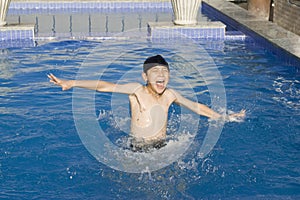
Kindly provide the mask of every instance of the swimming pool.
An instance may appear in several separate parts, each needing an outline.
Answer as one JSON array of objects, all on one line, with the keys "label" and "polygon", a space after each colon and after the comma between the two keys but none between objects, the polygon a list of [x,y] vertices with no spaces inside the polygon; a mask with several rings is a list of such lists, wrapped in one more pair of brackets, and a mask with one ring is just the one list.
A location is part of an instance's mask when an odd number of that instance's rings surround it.
[{"label": "swimming pool", "polygon": [[[252,41],[225,41],[223,51],[205,48],[214,60],[223,78],[229,110],[237,111],[243,108],[247,109],[247,119],[241,123],[226,123],[218,142],[214,148],[206,157],[202,158],[197,154],[209,122],[204,118],[200,118],[200,125],[194,142],[186,155],[167,167],[150,173],[133,174],[115,170],[97,161],[87,150],[80,139],[73,119],[72,106],[72,91],[64,92],[48,83],[46,74],[51,73],[64,78],[74,78],[82,65],[87,59],[92,49],[101,47],[102,43],[89,41],[58,41],[31,48],[1,50],[1,116],[1,163],[0,167],[1,189],[1,199],[116,199],[138,199],[142,198],[157,199],[163,198],[170,199],[210,199],[221,198],[296,199],[299,195],[299,100],[299,68],[295,66],[287,66]],[[109,41],[110,51],[122,50],[134,47],[130,57],[123,57],[109,65],[104,78],[113,81],[117,81],[130,70],[133,74],[133,80],[140,71],[140,64],[146,55],[159,52],[151,41],[138,41]],[[106,131],[112,131],[111,140],[118,136],[115,125],[111,122],[111,94],[96,94],[95,102],[96,116],[101,115]],[[200,101],[211,105],[209,94],[205,82],[196,74],[192,74],[187,77]],[[93,70],[103,64],[105,60],[101,62],[89,66]],[[197,44],[205,46],[207,42],[214,43],[214,41],[198,41]],[[204,62],[196,58],[200,64],[200,68],[206,67]],[[181,114],[175,106],[170,112]],[[98,74],[91,74],[90,78],[97,78]],[[104,53],[107,49],[98,49]],[[178,87],[175,80],[174,86]]]},{"label": "swimming pool", "polygon": [[[156,41],[136,39],[99,41],[73,40],[54,41],[33,47],[2,49],[0,56],[1,67],[0,80],[1,86],[0,117],[1,121],[0,172],[1,188],[0,195],[1,199],[245,199],[299,199],[299,170],[300,160],[299,156],[300,100],[299,66],[286,64],[261,47],[251,39],[226,41],[196,40],[193,44],[198,48],[192,48],[184,55],[178,47],[182,46],[185,51],[188,46],[180,41]],[[141,173],[129,173],[116,170],[98,161],[84,145],[74,117],[74,91],[63,91],[49,83],[46,75],[51,72],[62,78],[71,79],[81,76],[97,80],[102,72],[102,79],[113,81],[136,81],[143,82],[140,78],[141,64],[147,56],[156,53],[164,54],[171,64],[172,76],[170,87],[174,87],[190,98],[196,99],[211,106],[218,97],[211,97],[208,88],[214,77],[200,76],[213,65],[206,59],[212,59],[221,76],[226,93],[227,109],[232,111],[247,110],[247,117],[244,122],[231,122],[225,123],[218,141],[212,150],[203,158],[200,149],[210,124],[205,118],[198,117],[199,123],[193,136],[194,140],[185,154],[168,165],[155,171],[145,171]],[[126,136],[128,125],[128,110],[127,97],[105,93],[98,93],[86,101],[94,103],[92,108],[86,103],[83,112],[94,112],[94,120],[104,131],[109,139],[117,145],[122,145],[120,138]],[[170,110],[169,134],[175,140],[186,139],[185,134],[172,134],[177,131],[178,118],[185,117],[189,120],[189,115],[175,105]],[[190,55],[195,59],[189,61],[196,69],[189,71],[183,67]],[[173,43],[179,45],[173,49],[169,46]]]}]

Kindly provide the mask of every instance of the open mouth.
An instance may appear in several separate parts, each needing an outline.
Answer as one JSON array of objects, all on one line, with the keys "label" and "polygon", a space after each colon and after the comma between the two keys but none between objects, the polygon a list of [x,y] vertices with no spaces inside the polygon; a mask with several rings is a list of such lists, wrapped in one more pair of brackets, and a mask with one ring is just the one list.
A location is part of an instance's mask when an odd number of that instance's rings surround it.
[{"label": "open mouth", "polygon": [[156,81],[156,84],[158,88],[163,88],[164,86],[165,81],[163,80],[160,80]]}]

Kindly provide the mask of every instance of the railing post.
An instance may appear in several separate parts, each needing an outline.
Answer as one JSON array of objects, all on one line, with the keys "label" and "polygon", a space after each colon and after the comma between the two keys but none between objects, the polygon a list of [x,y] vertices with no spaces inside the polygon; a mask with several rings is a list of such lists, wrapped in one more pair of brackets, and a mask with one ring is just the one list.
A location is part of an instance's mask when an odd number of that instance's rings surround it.
[{"label": "railing post", "polygon": [[173,10],[175,18],[174,20],[174,24],[177,25],[193,25],[197,24],[197,17],[199,9],[201,4],[201,0],[171,0]]},{"label": "railing post", "polygon": [[0,26],[3,26],[7,24],[5,20],[6,20],[6,16],[8,11],[11,0],[0,0]]}]

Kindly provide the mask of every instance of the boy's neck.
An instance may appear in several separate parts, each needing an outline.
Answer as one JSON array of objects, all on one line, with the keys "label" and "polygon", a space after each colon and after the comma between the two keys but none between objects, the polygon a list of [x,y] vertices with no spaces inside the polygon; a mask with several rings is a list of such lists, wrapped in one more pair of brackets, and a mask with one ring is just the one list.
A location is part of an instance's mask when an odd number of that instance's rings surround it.
[{"label": "boy's neck", "polygon": [[164,92],[160,94],[154,91],[151,85],[147,83],[145,87],[150,94],[156,98],[158,98],[162,96]]}]

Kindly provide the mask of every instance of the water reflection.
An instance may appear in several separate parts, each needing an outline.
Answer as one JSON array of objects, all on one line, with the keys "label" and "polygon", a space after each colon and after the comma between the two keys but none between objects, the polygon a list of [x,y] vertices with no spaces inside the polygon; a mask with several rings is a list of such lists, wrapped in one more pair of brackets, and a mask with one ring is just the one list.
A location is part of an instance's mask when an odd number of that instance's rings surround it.
[{"label": "water reflection", "polygon": [[13,69],[12,71],[13,66],[10,61],[9,57],[10,51],[9,51],[6,49],[0,49],[0,79],[10,79],[14,74]]}]

